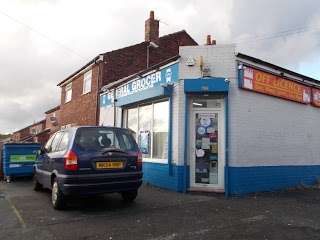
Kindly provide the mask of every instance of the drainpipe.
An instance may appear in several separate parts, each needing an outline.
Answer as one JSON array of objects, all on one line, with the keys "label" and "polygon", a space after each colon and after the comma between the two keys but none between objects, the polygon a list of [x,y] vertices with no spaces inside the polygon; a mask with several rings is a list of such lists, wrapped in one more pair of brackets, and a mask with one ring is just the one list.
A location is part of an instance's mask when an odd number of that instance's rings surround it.
[{"label": "drainpipe", "polygon": [[226,96],[226,156],[225,173],[225,196],[228,197],[229,195],[229,168],[228,161],[229,163],[228,147],[229,149],[228,142],[228,127],[229,123],[228,118],[229,118],[228,107],[228,93]]},{"label": "drainpipe", "polygon": [[172,120],[173,112],[173,85],[167,85],[167,89],[169,90],[169,127],[168,132],[169,130],[168,143],[168,164],[169,176],[172,176],[172,132],[173,118]]},{"label": "drainpipe", "polygon": [[98,110],[98,106],[99,108],[100,104],[98,104],[100,100],[99,90],[100,88],[99,89],[100,76],[101,72],[100,71],[100,62],[104,61],[103,60],[103,56],[100,55],[98,59],[96,61],[95,59],[95,64],[99,65],[98,66],[98,74],[97,81],[96,96],[95,113],[95,125],[99,126],[98,112],[101,112],[99,111]]},{"label": "drainpipe", "polygon": [[188,140],[187,142],[188,136],[188,97],[189,96],[185,95],[185,126],[184,133],[185,131],[184,144],[184,171],[183,178],[184,176],[183,187],[183,193],[186,193],[187,191],[187,151],[188,147],[187,149]]},{"label": "drainpipe", "polygon": [[116,92],[117,92],[115,87],[114,92],[114,101],[113,105],[114,109],[114,127],[116,127],[116,105],[117,99]]}]

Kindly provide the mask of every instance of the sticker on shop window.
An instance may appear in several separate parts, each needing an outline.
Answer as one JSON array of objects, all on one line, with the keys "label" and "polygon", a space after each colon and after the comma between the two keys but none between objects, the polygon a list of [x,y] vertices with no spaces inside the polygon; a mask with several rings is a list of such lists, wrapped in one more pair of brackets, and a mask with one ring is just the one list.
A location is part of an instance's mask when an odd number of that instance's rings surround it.
[{"label": "sticker on shop window", "polygon": [[210,117],[203,117],[201,118],[200,119],[200,125],[204,127],[207,127],[211,125],[211,121],[212,122]]},{"label": "sticker on shop window", "polygon": [[201,136],[204,136],[206,133],[206,129],[203,127],[199,127],[197,130],[197,134]]},{"label": "sticker on shop window", "polygon": [[147,130],[141,130],[139,133],[140,137],[139,135],[139,141],[140,139],[139,144],[140,142],[139,147],[140,149],[142,154],[147,154],[149,153],[148,149],[149,151],[149,138],[150,132]]}]

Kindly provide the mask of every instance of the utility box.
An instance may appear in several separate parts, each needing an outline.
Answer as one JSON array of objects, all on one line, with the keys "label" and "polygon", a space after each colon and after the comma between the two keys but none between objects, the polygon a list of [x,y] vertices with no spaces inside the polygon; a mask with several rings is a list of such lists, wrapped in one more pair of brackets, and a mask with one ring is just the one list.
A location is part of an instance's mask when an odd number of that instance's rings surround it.
[{"label": "utility box", "polygon": [[34,166],[36,159],[37,154],[34,154],[35,150],[41,150],[41,143],[5,143],[2,147],[2,153],[3,169],[4,177],[9,183],[13,177],[23,177],[32,176],[34,172]]}]

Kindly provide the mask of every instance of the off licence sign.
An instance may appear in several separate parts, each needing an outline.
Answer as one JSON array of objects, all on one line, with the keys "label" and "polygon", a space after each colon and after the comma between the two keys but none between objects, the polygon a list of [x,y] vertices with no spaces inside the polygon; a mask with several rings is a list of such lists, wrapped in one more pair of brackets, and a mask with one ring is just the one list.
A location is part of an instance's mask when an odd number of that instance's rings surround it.
[{"label": "off licence sign", "polygon": [[104,169],[119,168],[123,168],[123,162],[118,162],[118,161],[116,162],[96,162],[96,168],[99,169]]},{"label": "off licence sign", "polygon": [[307,86],[279,77],[275,75],[271,74],[246,66],[243,72],[242,87],[243,88],[262,93],[298,102],[309,104],[311,99],[311,88]]}]

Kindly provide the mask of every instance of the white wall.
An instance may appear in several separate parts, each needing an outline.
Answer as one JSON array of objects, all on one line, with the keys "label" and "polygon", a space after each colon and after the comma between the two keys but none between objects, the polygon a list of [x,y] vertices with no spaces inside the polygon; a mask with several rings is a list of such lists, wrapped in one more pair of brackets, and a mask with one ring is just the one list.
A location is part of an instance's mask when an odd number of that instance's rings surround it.
[{"label": "white wall", "polygon": [[99,125],[108,126],[113,126],[114,124],[114,108],[112,103],[111,105],[110,105],[100,108],[100,116]]},{"label": "white wall", "polygon": [[184,165],[184,137],[185,127],[184,129],[185,123],[185,103],[184,86],[183,81],[180,81],[179,84],[176,84],[173,89],[173,115],[172,117],[173,121],[172,132],[173,130],[172,143],[172,158],[173,164],[180,165]]},{"label": "white wall", "polygon": [[[225,77],[230,79],[229,88],[229,166],[267,166],[290,165],[320,165],[320,109],[315,107],[259,93],[248,91],[243,89],[239,89],[238,85],[237,60],[242,60],[235,56],[235,45],[217,45],[215,46],[198,46],[180,47],[179,79],[201,78],[199,62],[201,56],[203,56],[204,63],[204,67],[208,66],[211,70],[211,77]],[[191,67],[186,66],[185,62],[189,57],[193,57],[196,62],[195,66]],[[247,59],[245,62],[276,73],[276,70],[250,62]],[[179,151],[184,142],[181,135],[183,131],[179,130],[180,138],[176,137],[179,142]],[[184,116],[179,119],[178,128],[184,127]],[[183,94],[180,90],[180,98],[184,98]],[[182,115],[182,108],[177,111]]]}]

